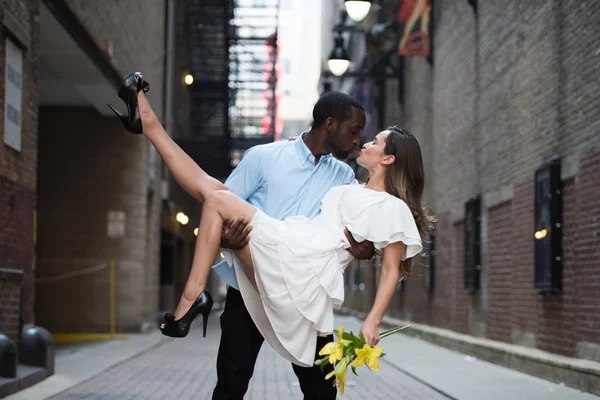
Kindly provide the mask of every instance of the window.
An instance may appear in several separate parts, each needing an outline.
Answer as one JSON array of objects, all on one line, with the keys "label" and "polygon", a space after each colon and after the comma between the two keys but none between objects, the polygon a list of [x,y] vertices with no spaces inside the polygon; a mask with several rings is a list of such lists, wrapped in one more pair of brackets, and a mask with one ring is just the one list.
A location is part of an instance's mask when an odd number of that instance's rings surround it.
[{"label": "window", "polygon": [[436,253],[435,246],[435,230],[431,232],[428,241],[429,242],[425,244],[426,248],[425,262],[424,267],[424,287],[427,292],[432,293],[434,289],[435,277],[435,257]]},{"label": "window", "polygon": [[469,3],[473,9],[476,14],[478,10],[478,0],[468,0]]},{"label": "window", "polygon": [[481,225],[481,197],[478,196],[468,201],[465,205],[464,240],[465,250],[465,288],[472,294],[476,292],[480,287],[481,253],[480,245]]},{"label": "window", "polygon": [[562,183],[560,177],[561,172],[560,159],[556,158],[538,168],[535,174],[535,215],[534,238],[535,260],[535,287],[540,294],[559,294],[562,289]]},{"label": "window", "polygon": [[5,89],[4,132],[4,143],[18,151],[21,151],[22,125],[21,127],[22,118],[21,107],[22,103],[23,71],[23,53],[21,49],[9,39],[6,39],[5,46],[6,55],[5,60]]},{"label": "window", "polygon": [[429,13],[429,33],[430,47],[429,54],[426,59],[429,64],[433,66],[434,61],[433,56],[434,58],[434,45],[435,23],[435,11],[436,9],[435,4],[435,0],[430,0],[431,9]]}]

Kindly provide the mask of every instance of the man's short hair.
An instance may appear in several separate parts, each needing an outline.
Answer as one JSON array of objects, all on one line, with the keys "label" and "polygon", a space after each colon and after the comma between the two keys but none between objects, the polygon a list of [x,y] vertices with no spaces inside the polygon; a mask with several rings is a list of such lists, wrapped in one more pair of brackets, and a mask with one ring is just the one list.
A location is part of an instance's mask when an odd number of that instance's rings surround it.
[{"label": "man's short hair", "polygon": [[329,118],[335,118],[341,123],[348,120],[352,117],[352,107],[358,108],[364,111],[364,108],[360,102],[354,98],[344,93],[335,91],[330,91],[321,96],[313,108],[313,128],[316,128],[320,126]]}]

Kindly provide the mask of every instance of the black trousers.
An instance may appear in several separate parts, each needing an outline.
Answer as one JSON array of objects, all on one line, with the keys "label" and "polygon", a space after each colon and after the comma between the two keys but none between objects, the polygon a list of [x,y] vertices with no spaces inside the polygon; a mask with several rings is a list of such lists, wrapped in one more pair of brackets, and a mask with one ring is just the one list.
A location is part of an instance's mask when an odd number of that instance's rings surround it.
[{"label": "black trousers", "polygon": [[[225,307],[220,319],[222,332],[217,361],[217,373],[218,381],[213,393],[212,400],[242,400],[248,388],[249,382],[252,376],[256,360],[264,339],[253,322],[245,306],[240,292],[233,288],[229,287],[226,298]],[[325,375],[333,370],[331,364],[323,371],[317,366],[306,368],[292,364],[295,373],[299,380],[300,387],[304,395],[304,400],[335,400],[337,391],[330,380],[324,380]],[[318,337],[316,353],[327,343],[333,340],[333,334],[326,337]]]}]

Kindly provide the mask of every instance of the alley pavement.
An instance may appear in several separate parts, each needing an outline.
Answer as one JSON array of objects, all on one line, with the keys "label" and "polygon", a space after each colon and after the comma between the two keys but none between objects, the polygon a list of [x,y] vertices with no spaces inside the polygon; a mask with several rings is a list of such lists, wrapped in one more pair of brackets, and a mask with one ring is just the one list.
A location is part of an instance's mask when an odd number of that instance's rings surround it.
[{"label": "alley pavement", "polygon": [[[62,355],[57,362],[57,375],[18,394],[8,397],[9,400],[38,399],[73,400],[78,399],[98,400],[169,399],[210,399],[216,380],[216,359],[220,334],[218,315],[211,315],[207,337],[202,339],[201,326],[197,321],[186,339],[165,338],[156,333],[114,343],[88,344],[94,351],[61,349]],[[400,334],[384,339],[380,344],[388,355],[381,360],[380,372],[376,373],[362,367],[358,369],[359,377],[349,374],[346,393],[338,398],[350,400],[363,399],[375,400],[383,399],[438,400],[448,399],[467,400],[475,399],[490,400],[534,399],[553,400],[599,400],[599,397],[491,364]],[[264,343],[245,400],[302,399],[302,394],[290,364]],[[337,317],[336,325],[345,325],[345,331],[358,331],[361,321],[351,317]],[[96,372],[85,376],[86,370],[93,371],[95,367]],[[137,345],[139,351],[132,350]]]}]

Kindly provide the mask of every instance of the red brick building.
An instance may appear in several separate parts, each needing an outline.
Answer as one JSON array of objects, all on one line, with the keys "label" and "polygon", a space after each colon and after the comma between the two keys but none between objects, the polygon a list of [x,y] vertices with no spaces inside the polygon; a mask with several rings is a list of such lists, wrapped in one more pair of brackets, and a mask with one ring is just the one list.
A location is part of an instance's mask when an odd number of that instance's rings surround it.
[{"label": "red brick building", "polygon": [[[433,272],[428,259],[415,266],[410,280],[401,285],[388,314],[399,318],[450,329],[462,333],[533,347],[568,356],[600,361],[600,151],[600,47],[600,3],[566,0],[555,2],[470,1],[434,2],[431,20],[433,27],[433,53],[430,60],[424,57],[404,57],[403,102],[397,103],[398,87],[395,81],[388,80],[386,98],[386,119],[378,128],[397,123],[415,134],[421,143],[426,161],[428,185],[424,203],[438,216]],[[535,287],[535,208],[536,170],[554,157],[560,157],[562,192],[562,290],[561,294],[541,295]],[[479,235],[475,238],[480,244],[479,289],[466,289],[465,276],[474,272],[465,258],[465,209],[467,201],[480,197]],[[378,269],[356,263],[348,272],[348,294],[346,306],[368,312],[374,295]]]},{"label": "red brick building", "polygon": [[[3,28],[0,32],[0,73],[2,77],[0,87],[0,173],[0,267],[5,271],[0,276],[1,305],[0,310],[0,331],[17,340],[20,318],[29,323],[33,321],[34,295],[34,223],[37,186],[37,160],[38,144],[37,139],[39,92],[37,65],[39,61],[39,21],[39,2],[1,1],[1,7]],[[8,105],[6,103],[8,84],[12,95],[17,93],[17,98],[11,106],[11,119],[7,120]],[[9,138],[5,131],[9,123],[12,134]],[[10,67],[12,76],[9,82],[6,72]],[[17,110],[15,122],[13,110]]]}]

